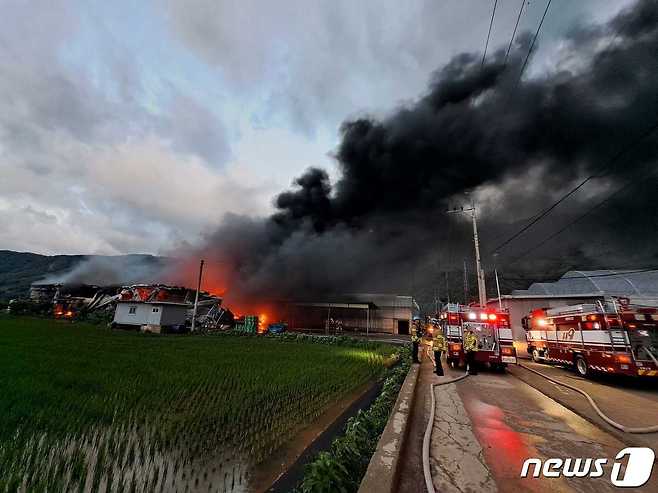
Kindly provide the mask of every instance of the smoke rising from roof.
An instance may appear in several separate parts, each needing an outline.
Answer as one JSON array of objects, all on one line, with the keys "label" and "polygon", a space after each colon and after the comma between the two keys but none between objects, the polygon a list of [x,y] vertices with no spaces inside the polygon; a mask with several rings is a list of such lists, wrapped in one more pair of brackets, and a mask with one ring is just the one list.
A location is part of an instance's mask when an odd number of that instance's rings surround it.
[{"label": "smoke rising from roof", "polygon": [[[532,230],[532,244],[570,217],[577,215],[628,179],[642,180],[631,194],[619,194],[592,222],[567,234],[552,246],[552,254],[576,251],[581,261],[584,256],[618,262],[632,248],[636,260],[647,262],[658,231],[658,203],[655,177],[644,178],[646,171],[655,168],[658,139],[653,134],[610,168],[602,166],[652,124],[658,114],[658,3],[642,0],[603,26],[580,26],[563,43],[557,69],[519,80],[519,72],[530,42],[529,34],[520,35],[506,65],[504,47],[492,54],[482,68],[480,53],[462,53],[433,74],[426,94],[412,104],[397,109],[385,119],[361,118],[345,122],[341,129],[342,138],[334,154],[342,176],[333,185],[324,169],[310,168],[274,200],[277,212],[263,221],[230,215],[200,250],[185,252],[188,257],[209,259],[210,276],[220,276],[230,298],[311,296],[328,291],[346,292],[367,289],[412,291],[428,277],[428,268],[447,269],[472,255],[467,225],[443,214],[445,207],[470,193],[478,200],[484,225],[483,242],[513,231],[577,180],[590,175],[599,176],[588,190],[568,202],[539,227]],[[592,242],[609,244],[610,255],[590,250]],[[190,272],[176,272],[187,282],[194,280]],[[630,248],[627,238],[636,238]],[[497,261],[505,267],[504,255]],[[528,237],[520,237],[527,247]]]},{"label": "smoke rising from roof", "polygon": [[137,283],[156,283],[169,259],[147,255],[133,254],[120,256],[91,256],[80,261],[74,268],[67,272],[49,276],[39,282],[46,283],[80,284],[101,285],[117,285]]}]

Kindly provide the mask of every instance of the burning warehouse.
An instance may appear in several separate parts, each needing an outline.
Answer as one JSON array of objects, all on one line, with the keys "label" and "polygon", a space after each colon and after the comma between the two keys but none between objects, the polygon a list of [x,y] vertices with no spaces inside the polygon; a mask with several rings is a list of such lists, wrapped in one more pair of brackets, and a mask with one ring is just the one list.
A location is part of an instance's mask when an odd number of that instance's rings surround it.
[{"label": "burning warehouse", "polygon": [[[30,302],[52,305],[52,313],[55,318],[75,318],[83,314],[101,311],[114,312],[113,327],[139,327],[147,326],[150,330],[159,332],[162,327],[166,329],[174,327],[184,330],[189,326],[192,318],[196,291],[191,289],[160,284],[142,284],[127,286],[101,286],[81,284],[71,285],[61,283],[57,284],[35,283],[30,288]],[[222,299],[206,292],[200,292],[197,305],[197,322],[201,328],[211,329],[232,324],[232,316],[229,311],[221,307]]]},{"label": "burning warehouse", "polygon": [[[112,327],[131,327],[153,332],[179,332],[186,331],[194,315],[194,305],[196,291],[182,287],[174,287],[163,285],[137,285],[123,288],[116,301],[116,308]],[[200,326],[209,329],[232,323],[232,317],[229,311],[221,308],[222,299],[206,292],[200,292],[198,297],[196,319]]]},{"label": "burning warehouse", "polygon": [[57,318],[72,318],[83,312],[89,312],[112,307],[121,288],[117,286],[102,286],[83,284],[67,284],[57,283],[53,284],[41,283],[31,284],[29,299],[35,303],[53,303],[53,315]]}]

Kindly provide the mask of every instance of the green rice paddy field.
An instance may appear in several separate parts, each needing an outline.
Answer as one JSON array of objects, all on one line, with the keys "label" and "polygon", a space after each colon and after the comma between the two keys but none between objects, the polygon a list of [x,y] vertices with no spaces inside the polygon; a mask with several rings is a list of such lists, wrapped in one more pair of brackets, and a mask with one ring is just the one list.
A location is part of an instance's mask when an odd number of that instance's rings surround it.
[{"label": "green rice paddy field", "polygon": [[271,337],[209,336],[158,336],[108,330],[91,325],[39,319],[0,317],[0,491],[248,491],[251,471],[318,417],[335,401],[381,375],[392,350],[389,346],[322,344]]}]

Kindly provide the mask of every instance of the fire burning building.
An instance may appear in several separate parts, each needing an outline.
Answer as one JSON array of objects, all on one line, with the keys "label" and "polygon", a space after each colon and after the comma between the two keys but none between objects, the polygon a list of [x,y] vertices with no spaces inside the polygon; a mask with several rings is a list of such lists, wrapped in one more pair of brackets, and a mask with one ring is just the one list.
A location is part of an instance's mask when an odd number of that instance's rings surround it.
[{"label": "fire burning building", "polygon": [[[192,318],[196,291],[183,287],[175,287],[164,285],[136,285],[128,287],[124,287],[118,296],[114,318],[112,323],[113,327],[133,327],[152,332],[172,331],[179,332],[186,331]],[[200,292],[197,307],[197,320],[200,326],[207,328],[214,328],[226,322],[227,317],[221,317],[228,311],[221,308],[222,299],[206,292]]]},{"label": "fire burning building", "polygon": [[29,298],[33,303],[53,303],[53,315],[57,318],[74,318],[82,312],[89,312],[113,306],[121,287],[117,286],[102,286],[83,284],[41,283],[31,284]]},{"label": "fire burning building", "polygon": [[[188,326],[192,317],[196,291],[188,288],[158,284],[140,284],[128,286],[102,286],[81,284],[71,285],[59,283],[52,284],[34,283],[30,290],[30,299],[33,303],[52,304],[52,313],[55,318],[77,318],[80,314],[101,311],[114,312],[114,326],[149,326],[154,331],[160,331],[160,327]],[[229,311],[221,307],[222,299],[209,293],[201,291],[199,295],[197,310],[197,321],[200,327],[208,329],[231,324],[233,319]]]}]

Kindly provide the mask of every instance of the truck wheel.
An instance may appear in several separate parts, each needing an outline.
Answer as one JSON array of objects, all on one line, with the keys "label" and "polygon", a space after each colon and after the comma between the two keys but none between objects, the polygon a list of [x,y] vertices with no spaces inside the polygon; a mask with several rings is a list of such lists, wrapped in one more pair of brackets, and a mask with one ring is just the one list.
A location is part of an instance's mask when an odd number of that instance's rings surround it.
[{"label": "truck wheel", "polygon": [[532,350],[531,356],[533,361],[536,362],[540,362],[540,356],[539,352],[536,348]]},{"label": "truck wheel", "polygon": [[582,377],[586,378],[590,376],[591,372],[589,367],[584,357],[578,354],[575,359],[575,368],[577,373]]}]

